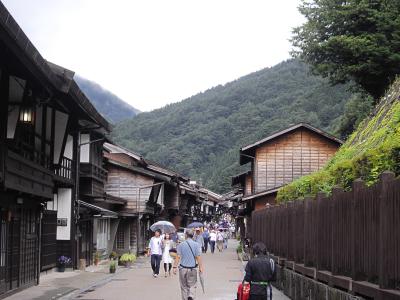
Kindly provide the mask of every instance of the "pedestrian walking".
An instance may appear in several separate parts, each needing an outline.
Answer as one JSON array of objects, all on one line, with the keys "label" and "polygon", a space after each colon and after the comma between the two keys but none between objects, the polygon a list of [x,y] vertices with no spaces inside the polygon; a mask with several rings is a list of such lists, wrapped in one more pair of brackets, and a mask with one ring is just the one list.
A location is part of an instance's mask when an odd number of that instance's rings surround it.
[{"label": "pedestrian walking", "polygon": [[174,243],[175,244],[171,238],[170,239],[170,234],[166,233],[163,240],[162,245],[163,250],[162,255],[162,260],[164,267],[164,274],[166,278],[167,276],[167,270],[170,277],[171,274],[171,271],[173,260],[170,254],[170,249],[171,251],[174,247]]},{"label": "pedestrian walking", "polygon": [[195,229],[195,233],[193,239],[193,240],[199,244],[200,250],[204,248],[204,241],[201,230],[199,229],[201,228],[197,228]]},{"label": "pedestrian walking", "polygon": [[253,247],[253,254],[256,256],[250,260],[247,264],[245,270],[244,284],[250,283],[250,296],[249,300],[261,300],[268,299],[272,299],[272,289],[271,282],[276,280],[276,273],[274,261],[266,255],[266,246],[262,243],[256,243]]},{"label": "pedestrian walking", "polygon": [[170,237],[172,241],[176,244],[178,241],[178,236],[177,232],[174,232],[170,234]]},{"label": "pedestrian walking", "polygon": [[147,252],[148,257],[150,254],[151,258],[151,266],[153,271],[153,275],[154,277],[158,277],[159,273],[160,265],[162,257],[162,245],[161,232],[158,228],[154,233],[154,235],[150,240],[148,248],[148,254]]},{"label": "pedestrian walking", "polygon": [[229,238],[227,230],[226,229],[223,233],[224,241],[223,240],[224,248],[225,249],[227,249],[228,245],[228,238]]},{"label": "pedestrian walking", "polygon": [[207,253],[209,241],[209,230],[206,228],[205,228],[203,233],[202,236],[203,234],[204,245],[202,251],[203,249],[203,253]]},{"label": "pedestrian walking", "polygon": [[204,273],[201,257],[201,252],[197,242],[192,239],[194,235],[194,231],[192,229],[188,229],[185,234],[186,234],[186,240],[177,246],[177,254],[174,265],[173,270],[174,274],[178,273],[177,272],[177,268],[179,267],[179,278],[182,300],[194,300],[196,295],[197,279],[197,267],[199,268],[199,272],[203,274]]},{"label": "pedestrian walking", "polygon": [[217,235],[215,231],[216,230],[211,230],[209,239],[210,241],[210,249],[212,254],[214,254],[217,237]]},{"label": "pedestrian walking", "polygon": [[223,250],[224,237],[222,231],[220,231],[222,230],[218,231],[217,236],[217,247],[219,251],[220,252],[224,251]]}]

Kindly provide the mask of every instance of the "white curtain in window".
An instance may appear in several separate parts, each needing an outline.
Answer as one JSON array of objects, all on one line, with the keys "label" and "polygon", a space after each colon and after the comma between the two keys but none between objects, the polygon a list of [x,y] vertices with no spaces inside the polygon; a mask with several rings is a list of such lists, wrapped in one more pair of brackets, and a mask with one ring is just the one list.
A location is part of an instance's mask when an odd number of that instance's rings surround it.
[{"label": "white curtain in window", "polygon": [[97,249],[105,249],[107,248],[107,244],[110,238],[110,220],[108,219],[99,219],[98,222],[97,241]]}]

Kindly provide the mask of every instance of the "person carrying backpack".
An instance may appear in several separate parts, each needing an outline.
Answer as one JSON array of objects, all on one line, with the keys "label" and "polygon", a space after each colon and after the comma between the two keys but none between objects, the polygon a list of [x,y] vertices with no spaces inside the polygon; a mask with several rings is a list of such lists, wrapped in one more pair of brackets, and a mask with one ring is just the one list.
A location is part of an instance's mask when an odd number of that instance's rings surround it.
[{"label": "person carrying backpack", "polygon": [[276,270],[274,261],[266,255],[266,246],[260,242],[253,245],[253,252],[255,257],[250,260],[247,264],[245,270],[244,284],[250,284],[250,296],[249,300],[259,300],[272,299],[272,289],[271,282],[276,280]]}]

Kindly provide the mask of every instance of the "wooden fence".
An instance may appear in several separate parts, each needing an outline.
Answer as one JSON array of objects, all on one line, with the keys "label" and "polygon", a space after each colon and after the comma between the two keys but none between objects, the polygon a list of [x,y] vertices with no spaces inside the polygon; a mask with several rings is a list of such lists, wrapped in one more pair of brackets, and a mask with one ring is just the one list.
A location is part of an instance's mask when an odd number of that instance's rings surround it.
[{"label": "wooden fence", "polygon": [[338,188],[334,189],[332,195],[328,197],[320,193],[314,198],[309,198],[267,208],[252,212],[252,234],[253,242],[261,241],[265,243],[269,252],[273,255],[287,262],[292,262],[293,268],[313,270],[309,275],[321,273],[331,277],[347,278],[351,283],[350,288],[357,286],[356,282],[368,282],[382,289],[400,290],[400,179],[395,177],[392,172],[384,172],[381,176],[379,182],[367,188],[362,180],[356,180],[351,191],[346,192]]}]

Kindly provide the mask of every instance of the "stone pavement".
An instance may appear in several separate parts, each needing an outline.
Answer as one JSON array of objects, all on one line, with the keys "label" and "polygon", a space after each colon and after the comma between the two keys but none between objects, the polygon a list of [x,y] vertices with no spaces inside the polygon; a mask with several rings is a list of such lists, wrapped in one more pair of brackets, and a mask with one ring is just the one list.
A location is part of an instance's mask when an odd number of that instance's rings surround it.
[{"label": "stone pavement", "polygon": [[[50,300],[54,299],[67,300],[128,300],[132,299],[143,300],[162,300],[167,299],[176,300],[180,299],[179,281],[177,276],[163,277],[163,269],[159,278],[153,278],[148,257],[138,259],[131,269],[119,267],[116,274],[108,274],[108,263],[100,266],[87,268],[87,271],[77,271],[61,273],[55,272],[41,276],[41,284],[30,288],[6,298],[8,300]],[[228,249],[221,253],[217,252],[213,256],[210,252],[202,256],[205,267],[205,282],[206,294],[202,292],[200,285],[197,286],[197,300],[235,300],[237,287],[243,278],[243,266],[235,251],[238,242],[230,239]],[[274,289],[273,300],[279,300],[290,299]]]},{"label": "stone pavement", "polygon": [[[96,266],[91,266],[86,269],[86,271],[67,271],[63,273],[57,272],[50,272],[47,274],[42,274],[40,277],[40,283],[38,286],[34,286],[17,293],[6,298],[8,300],[45,300],[58,299],[65,295],[67,295],[74,291],[78,291],[82,289],[86,289],[93,284],[114,276],[113,274],[109,274],[108,267],[108,262],[104,262],[102,265]],[[126,270],[122,268],[117,271],[122,272]]]},{"label": "stone pavement", "polygon": [[[86,290],[76,291],[61,299],[101,300],[99,299],[122,300],[134,299],[143,300],[149,300],[180,299],[179,281],[177,276],[173,276],[165,278],[162,270],[159,278],[153,278],[148,258],[144,258],[135,263],[133,268],[102,281]],[[203,259],[205,267],[205,285],[206,291],[204,295],[199,284],[198,286],[196,299],[201,300],[231,300],[236,299],[236,292],[238,284],[243,280],[243,266],[235,251],[237,244],[235,240],[230,240],[229,248],[221,253],[217,252],[214,254],[208,253],[203,255]],[[279,300],[288,299],[288,298],[275,289],[273,299]]]}]

